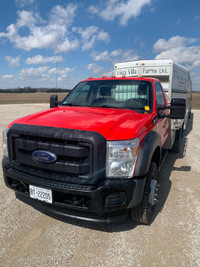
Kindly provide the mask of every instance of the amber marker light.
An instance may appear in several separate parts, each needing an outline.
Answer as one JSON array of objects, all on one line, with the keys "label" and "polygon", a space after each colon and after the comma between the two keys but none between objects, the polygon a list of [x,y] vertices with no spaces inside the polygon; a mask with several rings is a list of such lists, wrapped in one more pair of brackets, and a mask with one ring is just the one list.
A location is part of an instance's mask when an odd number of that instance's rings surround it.
[{"label": "amber marker light", "polygon": [[93,79],[92,75],[91,77],[90,75],[89,79]]},{"label": "amber marker light", "polygon": [[102,78],[106,78],[106,75],[103,75]]}]

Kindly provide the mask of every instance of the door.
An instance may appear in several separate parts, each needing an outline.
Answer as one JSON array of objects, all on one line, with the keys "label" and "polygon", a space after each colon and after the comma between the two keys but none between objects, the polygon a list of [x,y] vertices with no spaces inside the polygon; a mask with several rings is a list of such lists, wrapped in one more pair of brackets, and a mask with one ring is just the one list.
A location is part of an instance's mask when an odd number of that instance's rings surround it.
[{"label": "door", "polygon": [[[158,115],[157,130],[157,131],[161,137],[161,146],[163,147],[165,143],[167,140],[169,133],[169,119],[167,118],[159,118],[159,116]],[[166,103],[166,99],[164,95],[164,92],[159,82],[157,82],[155,83],[156,95],[156,106],[158,107],[163,106],[161,107],[166,106],[167,102]],[[168,111],[164,110],[163,113],[165,113]]]}]

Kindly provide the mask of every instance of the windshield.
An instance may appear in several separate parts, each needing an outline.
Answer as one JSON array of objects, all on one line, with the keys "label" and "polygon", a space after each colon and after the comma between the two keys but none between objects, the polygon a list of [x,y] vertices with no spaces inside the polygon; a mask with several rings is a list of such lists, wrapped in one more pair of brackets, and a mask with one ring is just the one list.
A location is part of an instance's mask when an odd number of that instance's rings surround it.
[{"label": "windshield", "polygon": [[64,100],[62,104],[64,105],[77,106],[102,107],[114,108],[131,109],[144,111],[150,111],[152,108],[152,83],[147,81],[137,80],[97,80],[95,81],[87,81],[79,83],[68,95]]}]

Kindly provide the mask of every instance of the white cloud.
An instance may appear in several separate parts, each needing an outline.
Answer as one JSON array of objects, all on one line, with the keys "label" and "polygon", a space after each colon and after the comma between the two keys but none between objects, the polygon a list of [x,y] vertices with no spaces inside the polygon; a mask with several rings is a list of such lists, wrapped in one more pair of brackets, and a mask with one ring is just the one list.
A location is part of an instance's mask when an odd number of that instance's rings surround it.
[{"label": "white cloud", "polygon": [[73,28],[73,32],[77,32],[81,35],[82,43],[82,50],[85,51],[90,49],[93,48],[97,40],[98,41],[103,41],[107,43],[110,41],[110,38],[108,33],[102,30],[98,30],[100,29],[96,26],[89,26],[84,29],[80,27],[75,27]]},{"label": "white cloud", "polygon": [[59,82],[59,84],[64,86],[65,88],[66,86],[66,82],[69,82],[69,74],[73,72],[76,69],[72,68],[67,68],[68,67],[64,68],[53,68],[48,71],[48,74],[55,77],[56,73],[57,75],[57,82]]},{"label": "white cloud", "polygon": [[[8,74],[1,76],[0,77],[0,81],[1,81],[9,87],[12,84],[13,87],[13,82],[15,82],[15,87],[17,82],[19,86],[27,86],[27,84],[32,86],[33,87],[39,87],[43,86],[48,87],[53,87],[57,84],[59,86],[63,86],[63,88],[66,88],[67,84],[69,84],[69,78],[68,80],[69,75],[76,69],[67,67],[63,68],[51,68],[48,66],[41,66],[37,68],[30,67],[32,68],[23,68],[20,72],[19,70],[18,76],[17,78],[12,75]],[[59,85],[56,83],[59,82]]]},{"label": "white cloud", "polygon": [[63,69],[57,68],[50,68],[52,69],[48,70],[48,74],[53,75],[55,75],[57,73],[59,75],[66,75],[71,72],[75,70],[71,68],[61,68]]},{"label": "white cloud", "polygon": [[15,0],[16,4],[17,4],[21,7],[23,7],[27,5],[31,5],[36,1],[34,0]]},{"label": "white cloud", "polygon": [[47,75],[48,67],[46,66],[43,67],[35,68],[22,69],[19,73],[19,75],[18,73],[20,79],[26,81],[34,81],[35,79],[39,80],[43,80],[48,78],[48,73]]},{"label": "white cloud", "polygon": [[200,66],[200,46],[191,46],[191,44],[193,44],[198,40],[194,38],[188,38],[181,36],[175,36],[167,40],[163,39],[159,39],[154,45],[154,48],[155,52],[159,53],[156,57],[156,59],[172,59],[179,63],[180,63],[191,69],[195,68]]},{"label": "white cloud", "polygon": [[92,57],[94,61],[110,61],[109,54],[110,53],[106,50],[100,53],[93,51],[90,56]]},{"label": "white cloud", "polygon": [[[19,86],[23,87],[29,85],[27,86],[36,87],[55,87],[56,85],[59,87],[66,88],[70,88],[74,86],[75,81],[73,80],[73,76],[70,74],[74,72],[75,68],[67,68],[69,67],[62,68],[58,68],[56,71],[56,68],[51,68],[48,66],[40,66],[42,67],[34,68],[25,68],[20,71],[16,77],[14,75],[10,74],[0,75],[0,87],[5,89],[6,88],[14,87]],[[70,80],[69,78],[70,75]]]},{"label": "white cloud", "polygon": [[125,61],[131,61],[138,60],[139,58],[139,56],[135,54],[135,51],[131,49],[124,51],[121,52],[120,56],[117,60],[122,62]]},{"label": "white cloud", "polygon": [[93,48],[97,41],[102,41],[108,43],[110,40],[109,34],[95,26],[86,27],[86,28],[79,27],[75,27],[71,28],[73,22],[77,12],[78,6],[72,3],[70,3],[64,7],[57,5],[52,8],[50,12],[48,20],[42,19],[39,14],[24,10],[17,13],[17,19],[16,23],[10,24],[7,28],[5,32],[0,32],[0,39],[8,39],[16,48],[21,49],[27,51],[34,49],[52,49],[56,53],[67,53],[78,49],[82,44],[82,50],[85,51]]},{"label": "white cloud", "polygon": [[[78,40],[70,40],[71,36],[68,36],[69,34],[68,30],[70,26],[74,19],[77,8],[77,6],[73,4],[69,4],[64,8],[57,5],[51,11],[49,18],[46,22],[40,18],[39,14],[33,14],[33,12],[24,11],[18,12],[18,18],[16,24],[12,24],[7,27],[6,32],[0,32],[0,38],[7,38],[17,48],[22,49],[28,51],[35,48],[41,48],[52,49],[56,52],[68,52],[72,50],[77,49],[78,45]],[[26,35],[24,35],[20,32],[25,30],[29,33]]]},{"label": "white cloud", "polygon": [[5,75],[0,75],[0,88],[3,89],[16,87],[17,79],[14,75],[10,74],[3,74]]},{"label": "white cloud", "polygon": [[99,10],[96,6],[90,6],[88,9],[89,12],[93,14],[98,14]]},{"label": "white cloud", "polygon": [[78,6],[75,4],[70,3],[65,7],[67,8],[64,8],[59,5],[56,6],[52,8],[50,15],[50,20],[52,24],[59,25],[71,25],[72,21],[73,22]]},{"label": "white cloud", "polygon": [[[69,79],[69,74],[63,74],[65,75],[60,75],[62,76],[58,77],[57,81],[62,84],[63,82],[67,82]],[[65,83],[64,86],[66,86]]]},{"label": "white cloud", "polygon": [[103,31],[102,29],[97,35],[96,39],[97,37],[97,40],[103,41],[107,43],[110,41],[110,38],[108,33]]},{"label": "white cloud", "polygon": [[151,4],[151,0],[129,0],[125,1],[115,0],[109,0],[105,6],[104,8],[98,8],[95,6],[91,6],[88,8],[89,12],[93,14],[97,14],[101,17],[107,21],[113,21],[116,17],[120,17],[120,24],[124,26],[128,24],[129,19],[138,17],[141,13],[143,7]]},{"label": "white cloud", "polygon": [[197,74],[193,74],[191,75],[192,79],[193,89],[195,91],[199,91],[200,85],[200,77],[198,76],[195,75]]},{"label": "white cloud", "polygon": [[71,41],[67,38],[65,40],[56,46],[55,51],[56,53],[60,53],[64,52],[67,53],[71,51],[77,50],[79,46],[79,42],[76,38],[75,40]]},{"label": "white cloud", "polygon": [[20,66],[20,56],[17,56],[16,58],[9,56],[5,56],[5,59],[9,66],[13,67],[17,67]]},{"label": "white cloud", "polygon": [[96,64],[92,63],[88,65],[87,69],[93,73],[97,75],[101,75],[102,74],[104,69],[100,66],[99,66]]},{"label": "white cloud", "polygon": [[182,36],[173,36],[175,37],[171,37],[167,42],[165,39],[160,39],[155,43],[154,48],[157,51],[161,51],[171,49],[177,47],[182,47],[188,44],[194,43],[198,40],[194,38],[186,38]]},{"label": "white cloud", "polygon": [[32,25],[36,24],[37,20],[36,16],[31,13],[33,12],[24,11],[24,10],[20,12],[18,12],[18,19],[16,24],[16,28],[19,29],[19,28],[29,26],[31,29]]},{"label": "white cloud", "polygon": [[25,63],[28,64],[42,64],[51,63],[62,62],[63,60],[62,56],[45,57],[44,57],[40,55],[37,55],[31,58],[30,57],[26,59]]},{"label": "white cloud", "polygon": [[0,77],[1,79],[6,80],[11,80],[16,78],[12,75],[10,74],[6,74],[1,76]]},{"label": "white cloud", "polygon": [[118,62],[128,61],[135,60],[139,59],[139,56],[136,55],[135,51],[131,49],[127,50],[117,49],[118,50],[114,50],[110,52],[109,52],[106,50],[100,53],[93,51],[90,56],[92,57],[94,61],[101,61],[112,62],[112,64],[114,64]]}]

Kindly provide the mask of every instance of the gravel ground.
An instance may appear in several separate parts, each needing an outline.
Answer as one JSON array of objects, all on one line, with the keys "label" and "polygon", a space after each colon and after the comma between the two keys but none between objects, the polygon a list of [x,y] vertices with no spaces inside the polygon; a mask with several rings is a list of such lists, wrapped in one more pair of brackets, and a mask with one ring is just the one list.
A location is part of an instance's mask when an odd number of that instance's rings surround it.
[{"label": "gravel ground", "polygon": [[[169,153],[159,175],[161,194],[159,203],[155,212],[154,219],[150,226],[137,225],[129,219],[123,223],[111,225],[101,225],[72,221],[64,222],[56,220],[41,213],[16,199],[14,192],[4,185],[2,171],[0,173],[0,266],[122,266],[141,267],[150,266],[187,266],[200,266],[200,166],[199,162],[200,154],[199,142],[200,138],[200,110],[194,110],[182,143],[182,151],[177,155]],[[48,104],[26,104],[22,105],[0,105],[0,112],[1,116],[0,131],[6,128],[7,124],[14,119],[48,107]],[[2,158],[2,148],[0,154]]]}]

